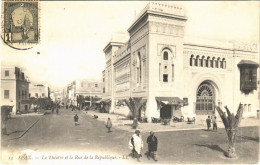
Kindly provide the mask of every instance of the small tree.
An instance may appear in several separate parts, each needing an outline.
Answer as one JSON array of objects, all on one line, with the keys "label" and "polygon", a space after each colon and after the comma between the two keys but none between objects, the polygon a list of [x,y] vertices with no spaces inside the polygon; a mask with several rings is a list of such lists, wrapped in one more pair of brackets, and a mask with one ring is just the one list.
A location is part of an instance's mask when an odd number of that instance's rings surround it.
[{"label": "small tree", "polygon": [[133,124],[134,127],[135,125],[138,126],[136,124],[139,113],[139,112],[141,109],[141,108],[145,106],[147,100],[140,98],[142,97],[137,97],[131,98],[130,96],[129,100],[124,99],[124,103],[125,102],[129,109],[132,113],[134,119]]},{"label": "small tree", "polygon": [[237,157],[235,151],[235,139],[238,127],[239,124],[242,118],[243,110],[242,104],[240,104],[238,108],[236,116],[235,117],[233,112],[231,115],[231,113],[227,107],[226,105],[225,108],[227,112],[228,116],[226,116],[226,115],[219,106],[216,106],[216,108],[220,116],[225,127],[228,138],[229,146],[228,151],[226,155],[226,156],[230,158],[234,158]]}]

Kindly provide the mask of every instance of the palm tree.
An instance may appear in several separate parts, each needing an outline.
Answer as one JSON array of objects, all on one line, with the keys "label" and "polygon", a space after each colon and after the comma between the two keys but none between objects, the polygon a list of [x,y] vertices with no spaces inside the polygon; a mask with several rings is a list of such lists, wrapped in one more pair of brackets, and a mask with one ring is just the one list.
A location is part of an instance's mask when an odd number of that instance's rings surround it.
[{"label": "palm tree", "polygon": [[145,99],[140,98],[142,97],[135,97],[131,98],[130,96],[129,100],[124,99],[123,101],[125,102],[129,109],[132,113],[134,119],[133,122],[133,127],[137,127],[137,119],[139,114],[139,110],[140,111],[142,107],[145,107],[147,100]]},{"label": "palm tree", "polygon": [[226,114],[219,106],[216,106],[216,108],[220,116],[225,127],[226,132],[228,137],[229,146],[228,151],[226,155],[227,157],[231,158],[235,158],[237,157],[235,151],[235,139],[238,127],[239,124],[242,118],[243,111],[243,107],[241,103],[238,108],[236,116],[235,117],[233,112],[232,114],[229,109],[228,109],[226,105],[225,108],[227,112],[228,116]]}]

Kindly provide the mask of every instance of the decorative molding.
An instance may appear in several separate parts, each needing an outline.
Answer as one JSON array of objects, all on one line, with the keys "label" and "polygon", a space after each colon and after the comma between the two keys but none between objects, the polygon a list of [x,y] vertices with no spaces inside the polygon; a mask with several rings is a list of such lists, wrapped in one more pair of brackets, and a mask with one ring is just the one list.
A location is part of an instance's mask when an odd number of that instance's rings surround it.
[{"label": "decorative molding", "polygon": [[162,43],[158,43],[157,46],[157,56],[161,56],[161,54],[163,50],[163,49],[168,48],[171,52],[173,56],[171,56],[175,58],[176,56],[176,45],[171,45]]},{"label": "decorative molding", "polygon": [[149,30],[148,23],[145,24],[136,31],[136,33],[135,33],[130,37],[131,41],[131,46],[135,44],[139,41],[149,33]]},{"label": "decorative molding", "polygon": [[149,23],[150,29],[149,27],[149,32],[153,33],[157,33],[168,34],[178,36],[184,36],[184,26],[171,24],[167,23],[156,22],[154,21],[150,21]]},{"label": "decorative molding", "polygon": [[234,46],[234,50],[240,50],[245,51],[258,52],[258,47],[257,43],[251,44],[239,42],[234,42],[233,44]]}]

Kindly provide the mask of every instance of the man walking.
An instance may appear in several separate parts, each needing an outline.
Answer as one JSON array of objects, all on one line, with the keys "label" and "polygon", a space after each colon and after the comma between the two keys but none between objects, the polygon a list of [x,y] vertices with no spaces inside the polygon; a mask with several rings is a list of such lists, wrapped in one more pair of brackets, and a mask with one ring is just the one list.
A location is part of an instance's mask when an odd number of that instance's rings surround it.
[{"label": "man walking", "polygon": [[141,137],[140,132],[139,130],[136,130],[135,133],[130,140],[129,145],[132,150],[133,157],[136,157],[138,162],[140,162],[141,152],[141,151],[143,147],[143,142]]},{"label": "man walking", "polygon": [[79,125],[78,124],[78,117],[77,113],[74,117],[75,126]]},{"label": "man walking", "polygon": [[216,116],[214,116],[212,117],[213,131],[216,130],[217,132],[217,125],[216,120]]},{"label": "man walking", "polygon": [[209,115],[208,118],[206,120],[207,125],[207,129],[208,131],[211,126],[211,120]]},{"label": "man walking", "polygon": [[106,124],[107,130],[108,128],[108,133],[112,132],[110,131],[112,130],[110,130],[112,126],[112,123],[109,117]]},{"label": "man walking", "polygon": [[156,153],[158,144],[158,139],[157,141],[156,135],[155,137],[153,130],[152,132],[151,130],[150,135],[147,139],[148,146],[148,150],[147,157],[150,161],[151,153],[153,153],[153,158],[156,162],[157,161],[156,157]]}]

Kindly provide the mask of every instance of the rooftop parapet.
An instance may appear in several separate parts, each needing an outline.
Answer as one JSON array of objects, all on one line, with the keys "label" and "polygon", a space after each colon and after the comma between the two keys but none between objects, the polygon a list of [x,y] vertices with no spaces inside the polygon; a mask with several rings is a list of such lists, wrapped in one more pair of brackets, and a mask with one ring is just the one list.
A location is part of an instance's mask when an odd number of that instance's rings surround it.
[{"label": "rooftop parapet", "polygon": [[184,44],[187,45],[203,46],[205,47],[218,48],[230,50],[236,50],[252,52],[258,52],[259,48],[258,49],[259,45],[256,43],[248,43],[237,41],[228,41],[230,42],[224,41],[220,41],[204,39],[197,38],[191,37],[187,37],[187,35],[184,39]]},{"label": "rooftop parapet", "polygon": [[150,13],[160,15],[177,18],[178,19],[182,19],[187,20],[185,8],[181,5],[179,4],[175,4],[171,2],[149,2],[146,6],[135,18],[132,23],[132,24],[128,30],[129,32],[135,24],[147,13]]}]

